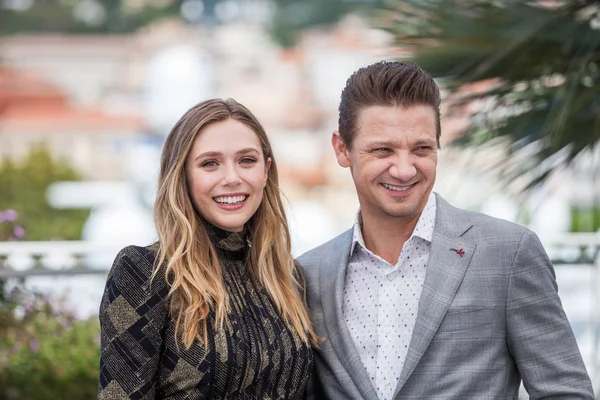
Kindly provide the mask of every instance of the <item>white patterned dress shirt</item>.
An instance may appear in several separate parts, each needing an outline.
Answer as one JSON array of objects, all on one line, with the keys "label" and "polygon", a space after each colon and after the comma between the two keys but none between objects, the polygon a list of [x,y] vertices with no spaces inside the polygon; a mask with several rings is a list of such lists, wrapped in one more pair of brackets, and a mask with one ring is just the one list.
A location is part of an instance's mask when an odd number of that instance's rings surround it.
[{"label": "white patterned dress shirt", "polygon": [[363,364],[380,399],[385,400],[392,398],[404,364],[416,319],[418,304],[422,291],[435,223],[436,209],[436,197],[432,192],[410,238],[405,242],[396,265],[392,265],[366,248],[360,226],[360,210],[355,221],[352,248],[345,278],[343,312],[348,327]]}]

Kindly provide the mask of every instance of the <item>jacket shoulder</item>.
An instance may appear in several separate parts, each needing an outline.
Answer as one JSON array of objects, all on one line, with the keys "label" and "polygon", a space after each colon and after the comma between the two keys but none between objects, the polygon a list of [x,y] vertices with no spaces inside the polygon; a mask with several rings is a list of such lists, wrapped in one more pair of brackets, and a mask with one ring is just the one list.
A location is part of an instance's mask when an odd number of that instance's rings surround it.
[{"label": "jacket shoulder", "polygon": [[523,234],[530,230],[526,227],[513,222],[488,215],[481,212],[460,208],[452,205],[437,193],[437,212],[436,223],[441,222],[447,224],[453,224],[466,222],[474,226],[476,230],[483,232],[489,230],[496,232],[505,232]]},{"label": "jacket shoulder", "polygon": [[338,252],[346,246],[349,246],[352,239],[352,234],[353,230],[349,229],[325,243],[317,247],[302,254],[297,260],[304,269],[309,268],[313,265],[318,263],[324,257]]},{"label": "jacket shoulder", "polygon": [[526,234],[535,234],[530,229],[517,223],[487,215],[480,212],[463,210],[472,222],[479,236],[485,238],[489,235],[501,237],[506,236],[518,236],[520,237]]}]

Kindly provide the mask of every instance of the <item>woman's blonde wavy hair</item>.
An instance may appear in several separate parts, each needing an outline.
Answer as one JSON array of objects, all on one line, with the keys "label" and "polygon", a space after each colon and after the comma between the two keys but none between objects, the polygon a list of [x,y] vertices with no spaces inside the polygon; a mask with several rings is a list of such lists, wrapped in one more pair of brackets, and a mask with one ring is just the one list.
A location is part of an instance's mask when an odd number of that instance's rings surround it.
[{"label": "woman's blonde wavy hair", "polygon": [[169,295],[171,311],[176,317],[176,340],[179,332],[186,348],[190,347],[195,339],[203,339],[204,344],[208,344],[207,321],[212,308],[215,315],[215,324],[218,329],[222,328],[229,310],[229,297],[223,282],[220,264],[203,220],[192,204],[185,169],[186,160],[196,138],[208,125],[231,118],[244,124],[255,132],[260,141],[265,160],[272,158],[262,202],[248,224],[251,243],[248,259],[251,272],[258,281],[264,287],[282,316],[304,341],[316,345],[317,341],[296,275],[294,261],[291,255],[290,234],[278,184],[277,166],[265,131],[253,114],[245,107],[234,100],[211,99],[198,104],[186,112],[169,133],[162,150],[157,196],[155,201],[154,216],[159,239],[159,245],[154,277],[163,266],[165,276],[170,285]]}]

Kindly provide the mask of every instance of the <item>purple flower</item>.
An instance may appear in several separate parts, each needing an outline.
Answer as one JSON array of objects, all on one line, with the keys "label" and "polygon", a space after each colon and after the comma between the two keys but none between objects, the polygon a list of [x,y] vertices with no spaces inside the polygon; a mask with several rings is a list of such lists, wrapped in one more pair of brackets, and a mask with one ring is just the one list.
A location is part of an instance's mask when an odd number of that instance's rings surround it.
[{"label": "purple flower", "polygon": [[13,232],[14,236],[18,239],[22,239],[24,237],[25,233],[24,229],[21,227],[22,226],[16,225],[13,230]]},{"label": "purple flower", "polygon": [[11,221],[9,222],[15,221],[18,217],[18,212],[12,209],[8,209],[10,210],[6,210],[4,213],[3,212],[5,221]]},{"label": "purple flower", "polygon": [[31,341],[30,339],[29,347],[32,352],[36,353],[39,351],[40,347],[39,343],[37,340],[33,339]]}]

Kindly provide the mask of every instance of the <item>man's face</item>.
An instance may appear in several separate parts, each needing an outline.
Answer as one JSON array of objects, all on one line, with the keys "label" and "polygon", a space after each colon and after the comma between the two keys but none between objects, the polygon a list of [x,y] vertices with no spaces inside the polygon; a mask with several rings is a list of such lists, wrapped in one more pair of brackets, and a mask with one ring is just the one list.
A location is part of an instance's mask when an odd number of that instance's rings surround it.
[{"label": "man's face", "polygon": [[357,122],[357,131],[350,150],[344,145],[338,132],[333,133],[332,142],[338,161],[341,166],[350,168],[356,188],[363,218],[370,218],[379,221],[397,220],[407,222],[416,221],[424,208],[435,181],[437,160],[436,122],[434,109],[430,106],[417,105],[408,107],[394,106],[371,106],[359,111]]}]

